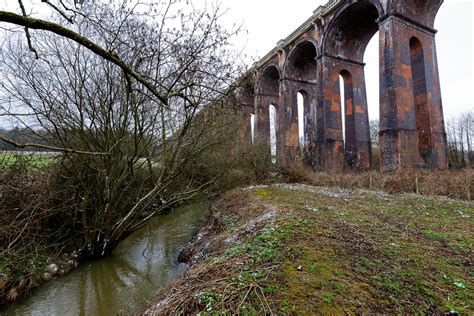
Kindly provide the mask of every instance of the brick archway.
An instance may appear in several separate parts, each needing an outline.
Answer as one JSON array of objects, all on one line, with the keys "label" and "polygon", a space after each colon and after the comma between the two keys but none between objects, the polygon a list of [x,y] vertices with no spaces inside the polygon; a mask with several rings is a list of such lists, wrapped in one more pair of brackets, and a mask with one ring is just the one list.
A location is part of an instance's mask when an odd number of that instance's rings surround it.
[{"label": "brick archway", "polygon": [[[260,60],[253,69],[258,75],[255,103],[258,120],[258,133],[267,135],[268,104],[278,105],[277,110],[279,115],[277,132],[279,152],[284,154],[281,163],[294,163],[296,159],[295,124],[297,120],[297,93],[304,90],[307,94],[314,146],[307,149],[313,169],[340,170],[349,165],[357,169],[366,169],[370,167],[371,146],[369,132],[363,56],[368,43],[375,33],[379,30],[380,56],[380,134],[381,170],[401,170],[417,168],[447,168],[447,149],[436,55],[434,20],[443,0],[330,0],[327,4],[316,9],[312,16],[286,38],[278,42],[276,47]],[[350,146],[344,146],[342,131],[342,120],[339,75],[350,73],[350,83],[345,90],[349,89],[346,98],[351,106],[345,115],[351,125]],[[415,46],[412,37],[418,40]],[[351,150],[345,152],[345,147]]]}]

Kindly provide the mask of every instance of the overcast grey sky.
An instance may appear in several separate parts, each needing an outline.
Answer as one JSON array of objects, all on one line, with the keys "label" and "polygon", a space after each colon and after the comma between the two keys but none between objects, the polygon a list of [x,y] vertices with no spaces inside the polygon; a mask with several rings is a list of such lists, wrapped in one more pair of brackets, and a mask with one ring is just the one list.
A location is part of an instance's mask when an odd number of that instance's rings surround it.
[{"label": "overcast grey sky", "polygon": [[[448,118],[473,108],[473,26],[472,22],[473,12],[472,0],[445,0],[437,16],[435,27],[439,31],[436,37],[441,85],[445,117]],[[275,46],[278,40],[284,38],[306,20],[319,5],[324,5],[327,0],[295,0],[291,1],[259,0],[221,0],[223,6],[229,8],[229,13],[226,18],[230,24],[234,22],[242,22],[248,34],[239,38],[235,45],[241,46],[245,45],[245,53],[257,57],[262,57]],[[379,112],[378,85],[378,34],[376,34],[369,44],[365,56],[367,89],[369,108],[369,115],[371,119],[378,118]]]},{"label": "overcast grey sky", "polygon": [[[439,31],[436,37],[437,41],[438,58],[442,93],[445,117],[449,118],[465,111],[474,109],[473,96],[473,8],[472,0],[445,0],[438,14],[434,27]],[[235,23],[242,24],[248,33],[243,33],[235,41],[236,48],[243,48],[244,53],[257,59],[261,58],[276,45],[277,41],[287,36],[307,19],[318,6],[326,4],[328,0],[237,0],[193,0],[196,5],[218,1],[229,11],[224,18],[228,27]],[[364,60],[366,64],[366,78],[369,109],[369,115],[371,119],[378,118],[379,112],[378,85],[378,35],[377,33],[368,45]],[[0,0],[0,7],[3,8],[12,6],[17,7],[16,1],[10,0]],[[41,0],[29,0],[36,4]]]}]

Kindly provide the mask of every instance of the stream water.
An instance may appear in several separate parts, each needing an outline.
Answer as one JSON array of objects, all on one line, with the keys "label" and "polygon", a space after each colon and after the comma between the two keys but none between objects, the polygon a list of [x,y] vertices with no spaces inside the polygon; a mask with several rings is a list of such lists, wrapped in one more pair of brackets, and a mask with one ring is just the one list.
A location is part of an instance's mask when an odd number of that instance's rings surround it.
[{"label": "stream water", "polygon": [[0,311],[0,315],[102,315],[133,314],[141,311],[150,304],[159,291],[177,279],[184,271],[186,267],[176,261],[177,251],[195,235],[205,219],[210,203],[197,203],[188,205],[178,208],[167,215],[160,216],[152,220],[149,225],[134,233],[121,242],[111,257],[105,259],[83,263],[79,268],[64,277],[39,287],[28,297]]}]

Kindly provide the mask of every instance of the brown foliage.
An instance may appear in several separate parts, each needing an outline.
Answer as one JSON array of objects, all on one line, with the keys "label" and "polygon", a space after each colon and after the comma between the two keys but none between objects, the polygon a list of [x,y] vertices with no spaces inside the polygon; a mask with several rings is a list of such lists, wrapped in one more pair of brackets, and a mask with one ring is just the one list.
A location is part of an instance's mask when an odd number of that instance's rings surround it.
[{"label": "brown foliage", "polygon": [[[32,288],[46,281],[42,278],[46,265],[50,262],[65,262],[70,258],[60,257],[75,236],[72,226],[74,206],[64,193],[64,189],[59,186],[56,177],[55,166],[38,169],[32,169],[31,157],[24,155],[18,155],[13,163],[6,167],[4,158],[0,163],[0,305],[8,301],[13,301],[28,294]],[[71,267],[64,267],[65,271]]]},{"label": "brown foliage", "polygon": [[[256,233],[264,226],[266,222],[255,222],[252,226],[248,224],[258,216],[268,211],[268,207],[256,199],[248,191],[237,189],[225,193],[213,206],[213,215],[210,220],[210,224],[201,230],[200,237],[189,244],[182,252],[181,258],[192,265],[184,278],[178,280],[160,293],[154,305],[143,314],[146,315],[162,315],[166,314],[177,315],[190,315],[206,309],[206,304],[200,301],[200,296],[216,293],[224,298],[223,307],[229,310],[238,306],[242,302],[241,293],[232,289],[229,283],[233,282],[243,270],[245,264],[250,258],[245,254],[234,258],[228,257],[225,261],[209,264],[202,260],[204,255],[208,258],[216,257],[223,254],[232,244],[228,242],[229,238],[238,240],[254,238]],[[249,291],[259,291],[262,289],[257,284],[253,284],[248,287]],[[236,230],[228,231],[229,217],[236,221],[232,225]]]},{"label": "brown foliage", "polygon": [[391,193],[415,193],[425,195],[435,195],[444,196],[455,199],[472,200],[474,192],[474,170],[470,169],[455,171],[427,171],[387,173],[383,173],[374,171],[368,172],[332,173],[313,173],[309,176],[312,180],[308,181],[306,176],[298,181],[320,186],[335,186],[343,188],[364,188],[374,190],[379,190]]}]

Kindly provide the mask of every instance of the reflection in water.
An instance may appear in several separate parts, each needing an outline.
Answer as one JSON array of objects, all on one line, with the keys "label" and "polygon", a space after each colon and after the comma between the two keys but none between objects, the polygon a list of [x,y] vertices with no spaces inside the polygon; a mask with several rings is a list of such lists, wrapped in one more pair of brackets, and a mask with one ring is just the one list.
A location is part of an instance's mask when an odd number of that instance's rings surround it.
[{"label": "reflection in water", "polygon": [[183,271],[185,266],[176,263],[176,253],[178,248],[190,240],[195,234],[204,220],[209,204],[204,203],[185,206],[177,209],[170,214],[158,217],[151,222],[149,226],[136,232],[123,241],[109,258],[85,263],[69,275],[48,284],[42,286],[29,297],[16,304],[10,305],[5,311],[0,311],[0,315],[111,315],[136,313],[144,309],[160,290],[175,280]]}]

